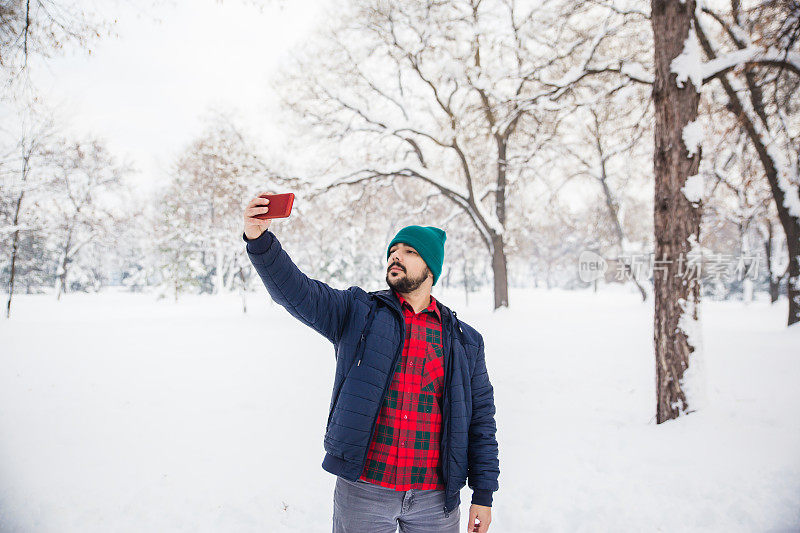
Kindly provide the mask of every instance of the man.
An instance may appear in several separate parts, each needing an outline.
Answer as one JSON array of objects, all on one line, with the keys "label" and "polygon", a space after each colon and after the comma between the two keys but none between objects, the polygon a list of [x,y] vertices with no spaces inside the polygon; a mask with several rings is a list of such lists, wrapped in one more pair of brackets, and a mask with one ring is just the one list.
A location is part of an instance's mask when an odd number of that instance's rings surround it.
[{"label": "man", "polygon": [[428,533],[458,532],[460,490],[468,480],[473,493],[466,531],[488,532],[493,494],[498,488],[499,468],[493,390],[486,368],[483,337],[429,293],[441,274],[446,233],[431,226],[408,226],[400,230],[388,245],[386,281],[390,288],[368,293],[355,285],[341,291],[303,274],[284,251],[275,235],[268,230],[271,221],[252,217],[269,211],[268,200],[258,195],[245,207],[243,239],[250,259],[274,301],[278,302],[292,315],[330,340],[335,348],[336,372],[324,443],[326,453],[321,467],[337,476],[334,494],[333,533],[394,533],[399,525],[401,532]]}]

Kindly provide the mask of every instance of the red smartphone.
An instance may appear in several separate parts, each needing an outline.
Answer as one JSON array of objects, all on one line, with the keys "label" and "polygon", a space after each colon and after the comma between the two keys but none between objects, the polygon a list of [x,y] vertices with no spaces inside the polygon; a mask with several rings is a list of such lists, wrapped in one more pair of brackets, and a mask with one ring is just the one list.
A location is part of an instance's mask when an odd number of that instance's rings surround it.
[{"label": "red smartphone", "polygon": [[271,201],[267,205],[268,209],[267,213],[258,214],[253,216],[253,218],[262,219],[284,218],[290,216],[294,198],[294,193],[284,193],[282,194],[277,194],[271,195],[263,194],[258,196],[262,198],[267,198]]}]

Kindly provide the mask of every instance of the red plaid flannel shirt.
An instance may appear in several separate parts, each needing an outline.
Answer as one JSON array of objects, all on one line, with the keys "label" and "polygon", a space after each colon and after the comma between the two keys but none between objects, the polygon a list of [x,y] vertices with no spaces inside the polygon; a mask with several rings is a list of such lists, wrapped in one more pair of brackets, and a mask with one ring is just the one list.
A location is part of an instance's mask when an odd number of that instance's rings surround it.
[{"label": "red plaid flannel shirt", "polygon": [[361,479],[368,482],[400,491],[411,489],[445,489],[441,473],[440,446],[442,421],[441,402],[444,377],[441,316],[433,295],[428,307],[416,314],[411,306],[398,292],[393,290],[401,305],[405,321],[405,338],[402,352],[394,371],[393,378],[376,422],[377,426],[370,445]]}]

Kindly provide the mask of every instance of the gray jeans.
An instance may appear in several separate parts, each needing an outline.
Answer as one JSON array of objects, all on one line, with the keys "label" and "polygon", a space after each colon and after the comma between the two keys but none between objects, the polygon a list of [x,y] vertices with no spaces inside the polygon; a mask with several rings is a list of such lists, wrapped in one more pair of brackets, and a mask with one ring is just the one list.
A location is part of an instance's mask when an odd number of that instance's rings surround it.
[{"label": "gray jeans", "polygon": [[395,533],[399,524],[400,533],[459,533],[460,511],[458,507],[445,516],[443,509],[445,499],[444,490],[432,490],[412,489],[405,491],[399,491],[359,480],[353,482],[337,476],[334,494],[333,533]]}]

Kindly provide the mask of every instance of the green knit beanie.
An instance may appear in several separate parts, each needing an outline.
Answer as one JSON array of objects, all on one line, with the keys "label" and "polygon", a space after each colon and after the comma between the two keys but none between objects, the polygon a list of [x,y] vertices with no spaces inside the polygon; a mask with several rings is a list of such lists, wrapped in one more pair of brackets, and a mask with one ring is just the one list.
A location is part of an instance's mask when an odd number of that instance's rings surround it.
[{"label": "green knit beanie", "polygon": [[435,285],[441,273],[444,255],[444,245],[446,238],[446,234],[444,230],[431,226],[425,226],[411,225],[401,229],[388,245],[386,258],[388,259],[390,254],[389,251],[394,244],[399,242],[404,243],[416,249],[431,271],[433,275],[433,285]]}]

